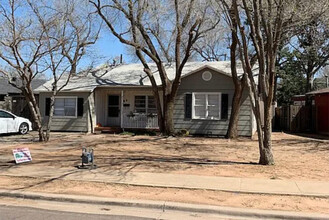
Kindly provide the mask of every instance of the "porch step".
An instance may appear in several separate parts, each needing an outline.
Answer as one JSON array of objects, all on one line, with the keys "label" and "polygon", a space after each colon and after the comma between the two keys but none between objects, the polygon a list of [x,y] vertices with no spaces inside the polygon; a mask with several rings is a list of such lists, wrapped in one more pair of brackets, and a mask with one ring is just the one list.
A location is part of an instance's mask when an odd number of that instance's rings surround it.
[{"label": "porch step", "polygon": [[95,129],[95,133],[106,133],[113,134],[117,134],[122,132],[122,129],[119,127],[96,127]]}]

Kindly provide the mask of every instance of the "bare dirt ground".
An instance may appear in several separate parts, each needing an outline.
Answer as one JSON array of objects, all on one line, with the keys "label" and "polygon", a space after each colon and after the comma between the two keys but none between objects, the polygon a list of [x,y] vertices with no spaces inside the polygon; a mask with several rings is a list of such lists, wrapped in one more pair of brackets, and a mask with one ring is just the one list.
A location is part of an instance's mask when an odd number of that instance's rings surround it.
[{"label": "bare dirt ground", "polygon": [[[307,138],[281,133],[273,133],[273,149],[276,165],[272,166],[263,166],[257,165],[258,159],[258,148],[257,141],[244,138],[234,141],[216,138],[188,137],[168,138],[153,136],[107,135],[109,134],[89,135],[78,133],[53,133],[51,142],[45,143],[32,142],[37,139],[37,133],[22,136],[13,135],[0,137],[0,175],[2,171],[16,166],[12,161],[12,149],[18,147],[30,147],[33,159],[33,165],[59,167],[72,167],[80,164],[81,146],[94,147],[97,166],[105,169],[126,172],[134,171],[176,173],[212,176],[222,176],[281,179],[329,181],[329,141]],[[44,192],[78,194],[136,199],[167,200],[171,201],[266,209],[304,211],[329,213],[329,198],[321,198],[289,196],[277,196],[253,194],[242,194],[203,190],[190,190],[163,188],[129,186],[90,182],[85,184],[78,181],[59,180],[48,180],[25,177],[18,177],[0,176],[0,189],[19,189]]]},{"label": "bare dirt ground", "polygon": [[5,169],[15,165],[11,162],[12,158],[12,148],[25,146],[30,148],[34,164],[62,167],[71,167],[80,164],[81,146],[94,147],[97,165],[109,170],[155,172],[175,173],[201,175],[279,179],[310,180],[329,181],[329,140],[320,140],[307,138],[281,133],[273,133],[273,150],[276,166],[261,166],[257,164],[259,156],[257,141],[246,138],[242,138],[237,141],[230,141],[218,138],[188,137],[167,138],[156,136],[111,135],[107,134],[89,135],[78,133],[54,133],[50,142],[46,143],[30,142],[38,137],[34,132],[28,136],[0,136],[0,168]]}]

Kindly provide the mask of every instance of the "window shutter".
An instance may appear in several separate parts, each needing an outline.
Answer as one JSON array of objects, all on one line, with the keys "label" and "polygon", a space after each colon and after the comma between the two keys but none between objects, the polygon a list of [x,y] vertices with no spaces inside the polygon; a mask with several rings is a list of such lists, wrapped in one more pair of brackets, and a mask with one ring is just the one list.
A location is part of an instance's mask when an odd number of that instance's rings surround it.
[{"label": "window shutter", "polygon": [[192,117],[192,94],[185,94],[185,118],[187,119],[191,119]]},{"label": "window shutter", "polygon": [[77,116],[81,116],[79,117],[83,116],[84,108],[83,110],[84,106],[84,99],[82,98],[78,98],[78,106],[77,104],[78,107],[77,112]]},{"label": "window shutter", "polygon": [[50,112],[50,101],[51,103],[50,98],[46,98],[45,101],[45,116],[49,116]]},{"label": "window shutter", "polygon": [[221,101],[221,119],[228,119],[228,94],[222,94]]}]

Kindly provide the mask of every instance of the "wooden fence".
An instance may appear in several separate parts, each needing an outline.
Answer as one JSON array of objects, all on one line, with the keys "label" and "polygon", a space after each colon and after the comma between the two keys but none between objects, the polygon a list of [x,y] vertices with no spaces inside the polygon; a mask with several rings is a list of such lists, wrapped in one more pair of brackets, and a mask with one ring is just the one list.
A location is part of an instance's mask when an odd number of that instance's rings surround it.
[{"label": "wooden fence", "polygon": [[293,132],[304,132],[315,131],[316,126],[315,121],[315,108],[310,106],[294,105],[289,105],[291,106],[287,106],[277,107],[275,110],[275,129]]}]

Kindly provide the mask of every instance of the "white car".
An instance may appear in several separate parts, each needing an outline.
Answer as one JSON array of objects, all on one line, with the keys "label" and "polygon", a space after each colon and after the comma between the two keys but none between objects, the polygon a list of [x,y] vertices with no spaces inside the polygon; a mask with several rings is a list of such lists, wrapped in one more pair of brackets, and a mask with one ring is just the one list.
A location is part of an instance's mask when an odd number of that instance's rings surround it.
[{"label": "white car", "polygon": [[13,133],[27,134],[28,132],[32,130],[32,125],[31,121],[25,118],[17,116],[7,111],[3,110],[0,109],[0,134]]}]

